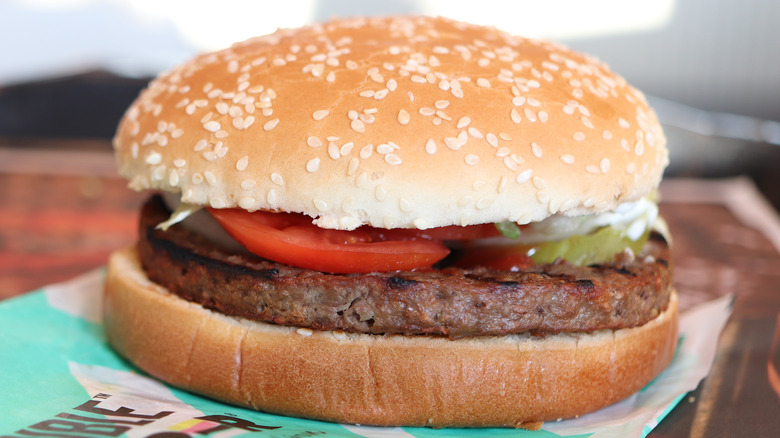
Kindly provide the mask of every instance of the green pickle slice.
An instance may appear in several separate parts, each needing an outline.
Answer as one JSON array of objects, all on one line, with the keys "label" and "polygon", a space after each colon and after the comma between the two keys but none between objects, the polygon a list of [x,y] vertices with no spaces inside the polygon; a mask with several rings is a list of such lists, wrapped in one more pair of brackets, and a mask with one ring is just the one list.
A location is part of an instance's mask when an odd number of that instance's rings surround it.
[{"label": "green pickle slice", "polygon": [[624,230],[606,226],[601,228],[590,234],[573,236],[556,242],[547,242],[533,246],[529,249],[528,254],[535,263],[551,263],[560,257],[574,264],[584,266],[612,261],[616,253],[622,252],[625,248],[629,248],[636,254],[642,249],[649,237],[650,231],[646,231],[643,236],[635,241],[630,239]]}]

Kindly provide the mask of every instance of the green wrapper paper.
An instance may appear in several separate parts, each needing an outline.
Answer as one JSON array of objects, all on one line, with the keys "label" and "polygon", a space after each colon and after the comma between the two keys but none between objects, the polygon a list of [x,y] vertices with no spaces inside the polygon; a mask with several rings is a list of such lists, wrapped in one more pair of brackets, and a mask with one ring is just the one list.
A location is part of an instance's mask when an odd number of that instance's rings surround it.
[{"label": "green wrapper paper", "polygon": [[159,438],[198,437],[224,438],[254,435],[268,437],[531,437],[644,437],[709,371],[714,355],[717,338],[730,312],[731,296],[705,304],[682,315],[679,347],[671,366],[653,382],[628,400],[574,420],[546,423],[540,431],[509,429],[441,429],[360,427],[271,415],[226,405],[173,388],[147,376],[114,353],[106,343],[102,328],[100,303],[104,271],[96,270],[65,283],[55,285],[0,303],[0,438],[13,437],[150,437]]}]

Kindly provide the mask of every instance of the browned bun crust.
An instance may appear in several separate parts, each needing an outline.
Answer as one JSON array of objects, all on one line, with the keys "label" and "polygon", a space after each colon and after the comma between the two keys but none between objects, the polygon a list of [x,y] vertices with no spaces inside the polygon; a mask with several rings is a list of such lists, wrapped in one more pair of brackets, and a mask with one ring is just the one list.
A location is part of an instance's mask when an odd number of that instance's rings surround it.
[{"label": "browned bun crust", "polygon": [[190,204],[299,212],[316,217],[318,226],[351,230],[363,224],[384,228],[419,228],[510,221],[524,223],[539,221],[552,214],[579,215],[609,211],[622,203],[639,199],[657,186],[668,160],[663,131],[643,95],[597,60],[549,42],[516,37],[492,28],[431,17],[345,18],[250,40],[224,50],[197,57],[156,78],[128,110],[114,139],[120,171],[136,190],[159,189],[181,194],[181,199]]},{"label": "browned bun crust", "polygon": [[110,260],[106,287],[105,324],[108,340],[118,352],[152,375],[177,386],[224,401],[272,413],[338,422],[381,425],[450,426],[512,426],[573,417],[605,407],[638,391],[670,363],[677,341],[677,301],[674,293],[668,310],[642,327],[577,335],[480,337],[455,340],[423,336],[389,336],[317,332],[226,317],[179,298],[149,280],[141,268],[134,248],[115,253]]}]

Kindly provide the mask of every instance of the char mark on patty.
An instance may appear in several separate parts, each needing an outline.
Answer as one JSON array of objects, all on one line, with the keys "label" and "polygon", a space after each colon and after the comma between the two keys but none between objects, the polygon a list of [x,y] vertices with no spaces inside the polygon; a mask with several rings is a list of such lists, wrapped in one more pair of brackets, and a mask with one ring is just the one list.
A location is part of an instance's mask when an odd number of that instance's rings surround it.
[{"label": "char mark on patty", "polygon": [[142,264],[150,279],[183,298],[228,315],[272,323],[323,330],[339,329],[349,332],[380,334],[432,335],[454,338],[525,333],[591,332],[602,329],[616,329],[643,325],[667,307],[671,289],[671,269],[668,264],[669,248],[663,239],[651,238],[642,254],[627,264],[610,263],[602,265],[576,266],[564,262],[534,266],[518,272],[498,271],[480,267],[465,269],[450,267],[422,271],[358,274],[330,274],[281,264],[246,253],[231,253],[178,223],[165,231],[154,228],[171,214],[158,196],[145,203],[141,216],[138,249]]}]

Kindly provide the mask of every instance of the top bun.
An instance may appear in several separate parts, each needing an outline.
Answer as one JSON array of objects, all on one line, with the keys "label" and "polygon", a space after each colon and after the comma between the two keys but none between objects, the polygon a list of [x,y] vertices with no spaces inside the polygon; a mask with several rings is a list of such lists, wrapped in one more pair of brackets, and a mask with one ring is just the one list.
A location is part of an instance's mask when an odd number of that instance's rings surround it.
[{"label": "top bun", "polygon": [[364,224],[387,228],[420,228],[508,221],[523,223],[541,220],[552,214],[579,215],[611,210],[619,204],[641,198],[657,186],[668,160],[663,132],[643,95],[598,61],[553,43],[513,36],[495,29],[430,16],[342,19],[247,40],[225,50],[196,57],[155,79],[131,106],[119,126],[115,144],[120,172],[135,190],[156,189],[181,193],[181,201],[221,208],[234,207],[306,213],[324,228],[351,229]]}]

